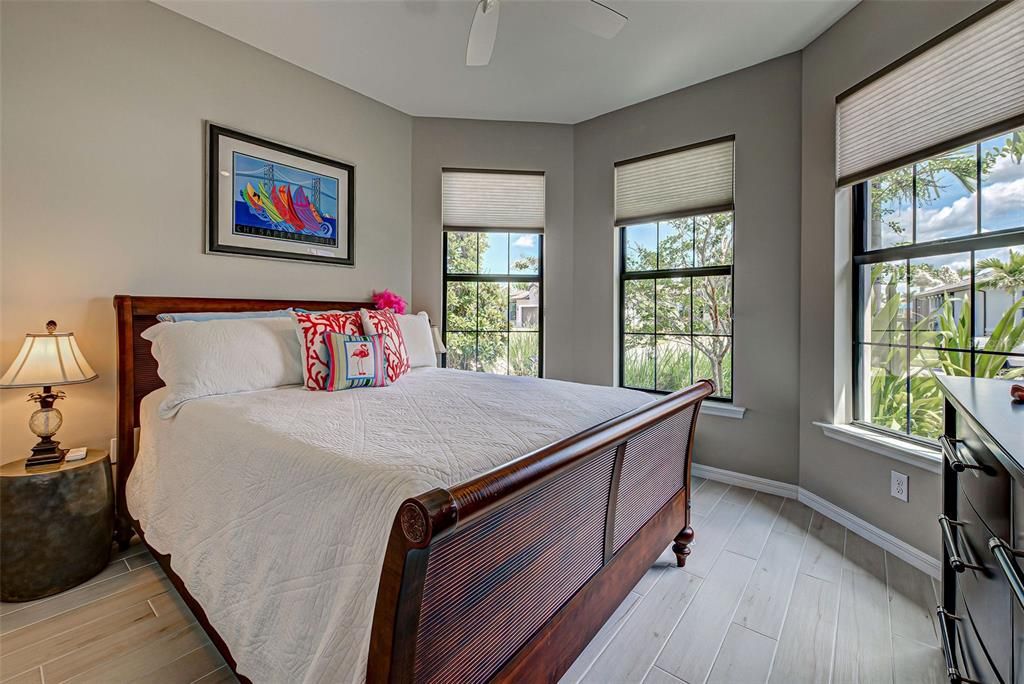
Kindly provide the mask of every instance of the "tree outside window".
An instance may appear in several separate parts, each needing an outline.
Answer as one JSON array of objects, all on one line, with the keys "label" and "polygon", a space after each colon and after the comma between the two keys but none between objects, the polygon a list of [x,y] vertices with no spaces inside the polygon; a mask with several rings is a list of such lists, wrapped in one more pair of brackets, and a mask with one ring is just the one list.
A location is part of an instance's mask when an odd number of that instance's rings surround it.
[{"label": "tree outside window", "polygon": [[542,269],[542,235],[533,233],[448,231],[445,235],[445,272],[444,276],[446,365],[450,368],[513,375],[538,376],[542,375],[542,328],[543,324]]}]

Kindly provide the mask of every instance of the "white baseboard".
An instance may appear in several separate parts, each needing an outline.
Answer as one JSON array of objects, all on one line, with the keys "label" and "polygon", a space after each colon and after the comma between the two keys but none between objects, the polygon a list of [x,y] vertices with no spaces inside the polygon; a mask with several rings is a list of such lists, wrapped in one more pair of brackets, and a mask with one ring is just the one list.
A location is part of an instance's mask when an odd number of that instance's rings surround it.
[{"label": "white baseboard", "polygon": [[735,485],[788,498],[797,498],[799,489],[796,485],[704,465],[694,463],[692,467],[692,475],[728,484]]},{"label": "white baseboard", "polygon": [[930,555],[809,491],[795,485],[708,466],[693,464],[692,475],[728,484],[740,486],[789,498],[794,498],[821,514],[827,517],[925,573],[935,578],[941,578],[941,564],[939,560]]},{"label": "white baseboard", "polygon": [[854,515],[806,489],[801,488],[797,499],[816,511],[838,523],[925,573],[937,579],[941,577],[941,562],[934,557]]}]

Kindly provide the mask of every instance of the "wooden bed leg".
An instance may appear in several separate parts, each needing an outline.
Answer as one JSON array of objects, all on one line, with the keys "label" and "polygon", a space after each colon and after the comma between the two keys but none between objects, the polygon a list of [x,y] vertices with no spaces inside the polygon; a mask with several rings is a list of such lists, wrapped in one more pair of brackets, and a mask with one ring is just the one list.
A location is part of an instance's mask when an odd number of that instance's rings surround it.
[{"label": "wooden bed leg", "polygon": [[693,528],[688,525],[681,530],[675,538],[671,549],[675,553],[678,567],[684,567],[687,557],[691,552],[689,545],[692,543],[695,535]]},{"label": "wooden bed leg", "polygon": [[118,515],[115,518],[115,524],[114,539],[118,545],[119,550],[124,551],[128,549],[133,535],[133,530],[131,524],[125,520],[124,516]]}]

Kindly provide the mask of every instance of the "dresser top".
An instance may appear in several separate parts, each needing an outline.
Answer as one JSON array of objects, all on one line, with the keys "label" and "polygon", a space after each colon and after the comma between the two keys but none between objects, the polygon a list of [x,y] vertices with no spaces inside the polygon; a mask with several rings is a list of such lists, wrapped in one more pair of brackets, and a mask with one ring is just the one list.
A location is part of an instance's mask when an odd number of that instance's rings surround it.
[{"label": "dresser top", "polygon": [[962,377],[937,376],[945,395],[956,407],[958,412],[968,415],[975,427],[997,447],[1024,469],[1024,403],[1013,402],[1009,393],[1013,381],[1005,380]]}]

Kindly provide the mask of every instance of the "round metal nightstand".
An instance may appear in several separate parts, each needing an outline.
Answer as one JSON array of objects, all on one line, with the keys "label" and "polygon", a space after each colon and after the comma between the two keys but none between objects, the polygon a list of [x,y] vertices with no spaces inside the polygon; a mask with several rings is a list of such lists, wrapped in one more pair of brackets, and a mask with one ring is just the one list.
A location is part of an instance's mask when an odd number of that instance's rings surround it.
[{"label": "round metal nightstand", "polygon": [[110,459],[107,451],[90,449],[85,459],[26,470],[24,460],[4,464],[0,469],[0,517],[4,531],[0,538],[0,600],[7,602],[27,601],[55,594],[79,584],[99,573],[109,562],[113,541],[114,501]]}]

